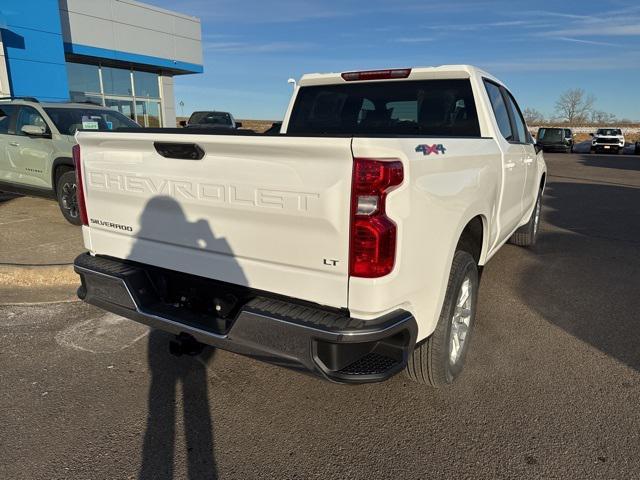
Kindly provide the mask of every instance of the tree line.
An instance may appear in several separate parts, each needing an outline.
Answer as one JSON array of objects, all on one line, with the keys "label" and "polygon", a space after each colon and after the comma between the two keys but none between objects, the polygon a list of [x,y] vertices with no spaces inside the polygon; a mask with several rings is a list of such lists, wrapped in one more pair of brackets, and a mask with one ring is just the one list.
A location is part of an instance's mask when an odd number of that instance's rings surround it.
[{"label": "tree line", "polygon": [[623,125],[638,123],[628,119],[619,119],[613,114],[601,110],[597,110],[594,106],[596,99],[593,95],[588,94],[582,89],[570,89],[561,94],[555,104],[554,116],[547,118],[539,111],[534,108],[527,108],[522,112],[528,125],[555,124],[580,125],[594,124],[601,125],[610,125],[614,124]]}]

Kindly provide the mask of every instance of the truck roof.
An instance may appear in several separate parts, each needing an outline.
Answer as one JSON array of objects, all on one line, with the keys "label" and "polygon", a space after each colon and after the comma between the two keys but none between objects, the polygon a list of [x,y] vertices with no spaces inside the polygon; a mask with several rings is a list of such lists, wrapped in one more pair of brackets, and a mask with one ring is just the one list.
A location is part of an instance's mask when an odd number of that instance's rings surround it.
[{"label": "truck roof", "polygon": [[[441,66],[394,68],[385,70],[391,71],[409,70],[410,72],[408,76],[400,78],[396,77],[385,79],[368,79],[365,81],[415,80],[428,79],[434,79],[469,78],[473,76],[478,76],[490,79],[502,85],[502,82],[487,72],[477,67],[470,65],[443,65]],[[346,72],[318,73],[304,74],[299,81],[300,86],[335,84],[347,83],[343,76],[344,73],[359,72],[354,70]],[[379,72],[384,70],[364,70],[361,72]]]}]

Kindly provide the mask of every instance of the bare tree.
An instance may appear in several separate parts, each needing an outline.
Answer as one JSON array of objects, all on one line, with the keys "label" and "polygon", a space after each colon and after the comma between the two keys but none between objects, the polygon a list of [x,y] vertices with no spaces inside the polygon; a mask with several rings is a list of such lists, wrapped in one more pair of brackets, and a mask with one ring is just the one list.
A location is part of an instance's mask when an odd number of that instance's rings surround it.
[{"label": "bare tree", "polygon": [[593,109],[593,105],[595,101],[595,97],[591,95],[587,95],[583,89],[571,89],[564,92],[557,101],[555,106],[556,114],[564,121],[570,125],[587,121]]},{"label": "bare tree", "polygon": [[543,114],[537,110],[533,108],[524,108],[523,115],[525,120],[528,125],[540,125],[544,123],[545,119]]},{"label": "bare tree", "polygon": [[616,115],[603,111],[595,110],[591,112],[591,122],[595,124],[612,124],[616,122]]}]

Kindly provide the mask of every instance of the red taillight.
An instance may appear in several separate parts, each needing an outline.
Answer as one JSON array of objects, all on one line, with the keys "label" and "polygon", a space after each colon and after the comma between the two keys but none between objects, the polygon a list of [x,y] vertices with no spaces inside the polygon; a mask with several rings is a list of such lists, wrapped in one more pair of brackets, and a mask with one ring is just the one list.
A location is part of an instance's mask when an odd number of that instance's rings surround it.
[{"label": "red taillight", "polygon": [[82,168],[80,150],[80,146],[76,144],[72,148],[72,154],[76,175],[76,195],[80,218],[83,225],[88,225],[88,219],[84,194],[83,183]]},{"label": "red taillight", "polygon": [[403,69],[395,69],[377,70],[353,72],[346,72],[341,74],[342,78],[346,81],[382,80],[383,79],[396,79],[407,78],[411,72],[411,68],[407,68]]},{"label": "red taillight", "polygon": [[386,214],[386,197],[388,192],[402,183],[404,177],[403,166],[400,161],[393,159],[377,159],[355,158],[352,183],[350,255],[350,276],[369,278],[380,277],[389,274],[393,269],[395,261],[397,229],[396,225]]}]

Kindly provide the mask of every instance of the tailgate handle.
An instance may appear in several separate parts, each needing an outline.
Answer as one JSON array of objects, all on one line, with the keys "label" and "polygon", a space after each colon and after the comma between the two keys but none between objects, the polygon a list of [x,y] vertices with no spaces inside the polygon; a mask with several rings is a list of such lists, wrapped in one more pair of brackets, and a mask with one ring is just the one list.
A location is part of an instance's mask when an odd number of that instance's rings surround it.
[{"label": "tailgate handle", "polygon": [[196,144],[192,143],[159,142],[154,142],[154,146],[157,152],[162,156],[166,158],[192,160],[201,160],[205,154],[204,150]]}]

